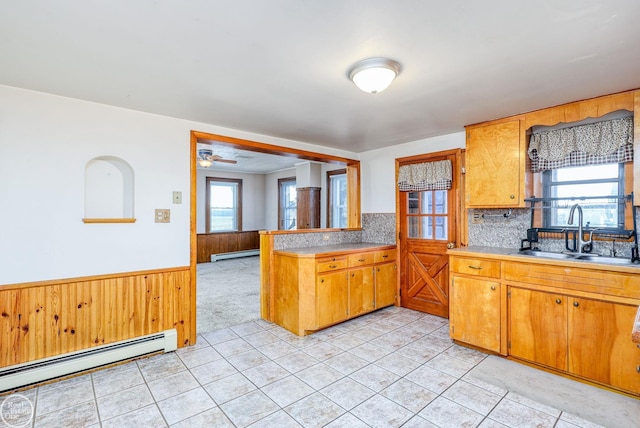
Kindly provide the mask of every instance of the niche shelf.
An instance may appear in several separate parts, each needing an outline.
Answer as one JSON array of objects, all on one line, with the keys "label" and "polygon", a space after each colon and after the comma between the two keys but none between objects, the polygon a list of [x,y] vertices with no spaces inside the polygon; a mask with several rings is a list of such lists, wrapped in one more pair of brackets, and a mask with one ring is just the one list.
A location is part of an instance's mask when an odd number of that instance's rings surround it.
[{"label": "niche shelf", "polygon": [[99,156],[88,161],[85,167],[85,217],[81,220],[85,223],[134,223],[136,220],[134,216],[134,170],[127,162],[120,158],[112,156]]}]

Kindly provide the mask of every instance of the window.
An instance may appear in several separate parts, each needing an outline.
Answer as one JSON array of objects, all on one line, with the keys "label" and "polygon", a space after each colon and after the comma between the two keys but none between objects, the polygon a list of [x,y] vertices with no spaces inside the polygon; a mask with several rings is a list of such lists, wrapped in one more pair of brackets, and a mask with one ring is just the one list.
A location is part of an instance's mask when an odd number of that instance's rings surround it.
[{"label": "window", "polygon": [[206,182],[206,215],[207,229],[208,233],[215,232],[242,231],[242,179],[234,179],[207,177]]},{"label": "window", "polygon": [[[568,167],[545,171],[542,173],[543,194],[545,198],[549,198],[558,202],[549,205],[548,209],[542,211],[544,227],[550,228],[566,226],[571,206],[575,203],[579,203],[583,208],[584,218],[583,222],[587,227],[625,229],[625,202],[624,198],[625,190],[625,168],[623,163],[606,164],[572,167]],[[567,201],[557,200],[566,197]]]},{"label": "window", "polygon": [[278,186],[279,190],[278,201],[279,206],[278,223],[280,230],[292,230],[297,228],[297,198],[296,177],[290,177],[288,178],[283,178],[278,180]]},{"label": "window", "polygon": [[448,190],[430,190],[432,191],[410,192],[407,199],[409,205],[407,210],[408,232],[409,238],[418,239],[448,240]]},{"label": "window", "polygon": [[328,171],[327,174],[327,228],[347,228],[347,182],[346,169],[339,169],[341,170]]}]

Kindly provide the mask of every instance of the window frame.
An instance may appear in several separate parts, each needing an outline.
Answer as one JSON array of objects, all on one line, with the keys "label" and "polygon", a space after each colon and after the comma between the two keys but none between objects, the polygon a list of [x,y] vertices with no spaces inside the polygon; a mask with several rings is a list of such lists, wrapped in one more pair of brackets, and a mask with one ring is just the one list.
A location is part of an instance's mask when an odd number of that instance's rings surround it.
[{"label": "window frame", "polygon": [[[242,231],[242,203],[243,199],[242,194],[242,188],[243,180],[239,179],[219,177],[206,177],[205,198],[205,220],[207,233],[217,233],[240,232]],[[216,182],[223,183],[232,183],[236,185],[235,189],[236,189],[235,199],[236,205],[234,208],[234,213],[236,229],[222,230],[211,231],[211,185]]]},{"label": "window frame", "polygon": [[327,206],[326,225],[327,228],[333,228],[332,223],[334,207],[333,203],[334,203],[332,191],[332,177],[340,175],[344,175],[345,181],[347,184],[346,198],[344,207],[347,212],[347,222],[344,226],[340,226],[337,228],[346,228],[348,223],[348,183],[347,172],[346,168],[342,168],[344,169],[339,169],[326,172],[327,177],[326,181],[327,197],[326,208]]},{"label": "window frame", "polygon": [[[617,214],[624,217],[622,227],[614,228],[605,228],[612,234],[618,233],[626,238],[629,231],[633,229],[633,203],[627,197],[632,194],[633,188],[633,162],[619,163],[623,176],[619,181],[622,186],[620,196],[625,197],[621,202],[625,208]],[[540,212],[545,210],[534,209],[534,217],[532,227],[539,228],[549,232],[562,232],[567,226],[549,226],[547,221],[543,218],[544,214]],[[542,199],[548,195],[548,190],[545,189],[546,184],[545,175],[546,171],[533,173],[534,194],[542,195]],[[576,203],[580,203],[579,196],[575,196]]]},{"label": "window frame", "polygon": [[[284,177],[278,179],[278,230],[297,230],[297,212],[295,219],[296,223],[296,227],[293,229],[289,229],[284,227],[284,223],[285,219],[283,218],[284,214],[283,199],[282,188],[284,184],[288,182],[292,182],[294,187],[296,186],[297,182],[296,176],[292,176],[290,177]],[[296,208],[297,206],[297,195],[296,197]]]}]

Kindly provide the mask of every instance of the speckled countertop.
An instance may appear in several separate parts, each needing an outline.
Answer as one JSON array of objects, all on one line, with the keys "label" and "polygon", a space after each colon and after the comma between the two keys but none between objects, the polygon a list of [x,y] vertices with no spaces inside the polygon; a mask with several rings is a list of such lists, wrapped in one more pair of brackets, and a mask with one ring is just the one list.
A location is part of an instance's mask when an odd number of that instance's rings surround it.
[{"label": "speckled countertop", "polygon": [[448,254],[453,255],[481,257],[506,261],[528,262],[533,263],[559,266],[578,267],[608,271],[620,272],[638,274],[640,273],[640,264],[634,264],[624,265],[590,262],[586,260],[557,259],[529,256],[520,253],[518,249],[508,248],[477,246],[472,246],[468,247],[458,248],[448,250]]},{"label": "speckled countertop", "polygon": [[338,252],[342,253],[355,252],[365,250],[378,250],[395,249],[397,246],[380,243],[368,243],[351,243],[334,245],[292,248],[274,251],[274,253],[281,254],[287,254],[301,256],[314,256]]}]

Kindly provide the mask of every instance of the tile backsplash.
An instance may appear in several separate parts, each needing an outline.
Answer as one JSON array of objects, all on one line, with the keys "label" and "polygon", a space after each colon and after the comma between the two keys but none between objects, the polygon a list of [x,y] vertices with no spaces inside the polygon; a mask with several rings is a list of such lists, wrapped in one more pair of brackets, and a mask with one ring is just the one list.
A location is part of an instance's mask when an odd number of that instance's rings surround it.
[{"label": "tile backsplash", "polygon": [[[513,209],[508,217],[504,217],[509,209],[473,209],[469,211],[468,222],[468,246],[483,246],[519,249],[521,245],[521,240],[526,237],[526,231],[530,227],[531,215],[529,209]],[[564,239],[546,238],[542,236],[535,246],[545,251],[563,251],[565,247]],[[596,254],[610,256],[613,248],[611,240],[596,241],[592,252]],[[616,255],[622,257],[630,257],[633,242],[621,242],[616,239],[615,246]],[[474,224],[473,215],[482,216],[480,224]]]}]

